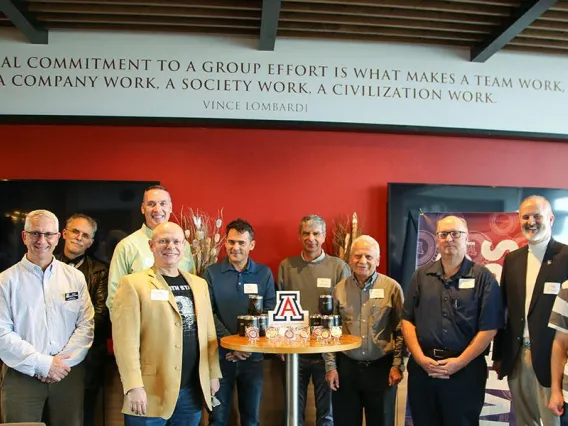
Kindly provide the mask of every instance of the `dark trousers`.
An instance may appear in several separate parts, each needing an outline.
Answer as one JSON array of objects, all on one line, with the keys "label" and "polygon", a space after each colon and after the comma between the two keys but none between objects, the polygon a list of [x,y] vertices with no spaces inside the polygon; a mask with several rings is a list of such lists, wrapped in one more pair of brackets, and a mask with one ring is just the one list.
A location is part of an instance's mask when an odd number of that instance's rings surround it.
[{"label": "dark trousers", "polygon": [[394,402],[391,397],[392,391],[388,383],[389,374],[393,359],[391,355],[370,363],[363,363],[352,360],[342,353],[338,353],[336,358],[339,381],[339,390],[332,392],[333,410],[333,417],[335,426],[358,426],[363,424],[363,410],[365,414],[366,424],[370,426],[385,426],[385,413],[394,413]]},{"label": "dark trousers", "polygon": [[82,365],[72,367],[68,375],[61,382],[50,384],[43,383],[37,379],[20,373],[4,365],[2,369],[3,378],[0,398],[1,404],[2,422],[41,422],[45,404],[49,414],[46,422],[48,426],[82,426],[83,420],[84,374],[84,369]]},{"label": "dark trousers", "polygon": [[564,406],[564,411],[562,415],[560,417],[560,426],[568,426],[568,404],[565,403]]},{"label": "dark trousers", "polygon": [[262,394],[263,382],[263,359],[253,355],[248,360],[235,362],[227,361],[224,357],[220,361],[221,371],[223,377],[220,382],[220,388],[216,395],[221,404],[214,408],[209,418],[209,425],[220,426],[226,426],[229,417],[232,405],[235,383],[237,387],[239,414],[240,413],[240,426],[259,426],[259,413]]},{"label": "dark trousers", "polygon": [[299,364],[299,373],[298,406],[299,413],[298,426],[305,426],[305,412],[307,397],[307,390],[311,378],[313,380],[316,408],[316,426],[333,426],[333,417],[331,397],[331,391],[325,379],[325,364],[322,355],[300,355]]},{"label": "dark trousers", "polygon": [[84,414],[83,426],[95,426],[96,408],[98,400],[99,394],[104,386],[106,374],[107,354],[106,342],[102,345],[92,346],[83,364],[85,369],[85,383],[84,404],[83,408]]},{"label": "dark trousers", "polygon": [[431,378],[411,357],[408,364],[408,398],[414,425],[419,426],[479,426],[479,417],[484,404],[485,390],[487,378],[487,367],[484,356],[480,356],[448,379],[439,379]]}]

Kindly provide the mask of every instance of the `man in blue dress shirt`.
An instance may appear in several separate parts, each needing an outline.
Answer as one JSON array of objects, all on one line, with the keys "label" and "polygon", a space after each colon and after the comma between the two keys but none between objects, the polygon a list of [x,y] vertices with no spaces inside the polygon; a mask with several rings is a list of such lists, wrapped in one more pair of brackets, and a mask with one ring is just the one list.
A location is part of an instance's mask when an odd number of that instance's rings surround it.
[{"label": "man in blue dress shirt", "polygon": [[49,424],[55,426],[82,426],[83,420],[84,370],[81,364],[93,342],[94,334],[94,312],[84,275],[78,270],[55,259],[53,253],[60,236],[57,217],[47,210],[35,210],[27,215],[22,236],[28,251],[21,261],[0,274],[0,358],[4,363],[2,370],[1,402],[2,422],[40,422],[46,403],[49,413]]},{"label": "man in blue dress shirt", "polygon": [[[264,310],[272,310],[275,305],[275,287],[272,273],[267,266],[254,262],[248,255],[255,248],[254,230],[248,222],[242,219],[238,219],[226,225],[226,245],[227,256],[222,262],[208,267],[204,277],[209,284],[218,338],[237,334],[237,316],[247,314],[249,294],[263,296]],[[259,424],[259,412],[263,382],[263,354],[232,351],[220,348],[220,364],[223,377],[217,397],[222,404],[214,408],[208,424],[218,426],[227,424],[233,400],[233,390],[236,382],[237,388],[241,426],[254,426]]]}]

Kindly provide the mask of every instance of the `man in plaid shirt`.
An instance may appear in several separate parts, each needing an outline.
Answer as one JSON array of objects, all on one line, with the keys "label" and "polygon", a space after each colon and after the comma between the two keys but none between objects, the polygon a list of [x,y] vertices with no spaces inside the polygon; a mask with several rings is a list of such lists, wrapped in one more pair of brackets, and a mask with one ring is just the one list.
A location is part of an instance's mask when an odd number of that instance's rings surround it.
[{"label": "man in plaid shirt", "polygon": [[568,280],[562,284],[562,288],[556,298],[548,325],[556,331],[552,349],[551,364],[551,394],[548,407],[556,416],[560,416],[561,422],[561,426],[568,426],[568,415],[566,411],[565,403],[568,402],[568,366],[567,362],[568,354]]}]

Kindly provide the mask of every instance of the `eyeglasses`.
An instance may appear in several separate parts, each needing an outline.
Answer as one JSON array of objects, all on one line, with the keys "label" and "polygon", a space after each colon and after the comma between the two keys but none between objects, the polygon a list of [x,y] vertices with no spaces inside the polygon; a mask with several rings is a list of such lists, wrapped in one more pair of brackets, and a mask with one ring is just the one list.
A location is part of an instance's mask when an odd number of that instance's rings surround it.
[{"label": "eyeglasses", "polygon": [[66,232],[67,231],[72,234],[75,238],[81,238],[87,240],[91,240],[93,237],[91,235],[81,231],[77,229],[70,229],[66,228]]},{"label": "eyeglasses", "polygon": [[172,242],[174,246],[178,247],[182,245],[183,245],[185,240],[181,240],[173,239],[175,240],[165,239],[160,239],[156,241],[157,244],[163,246],[169,246]]},{"label": "eyeglasses", "polygon": [[29,231],[23,231],[25,232],[29,235],[35,240],[36,240],[40,239],[43,235],[47,240],[50,240],[54,238],[60,234],[57,232],[49,232]]},{"label": "eyeglasses", "polygon": [[437,232],[436,235],[441,239],[446,239],[449,234],[453,239],[458,239],[460,238],[462,234],[467,234],[467,232],[454,230],[455,231],[445,231]]}]

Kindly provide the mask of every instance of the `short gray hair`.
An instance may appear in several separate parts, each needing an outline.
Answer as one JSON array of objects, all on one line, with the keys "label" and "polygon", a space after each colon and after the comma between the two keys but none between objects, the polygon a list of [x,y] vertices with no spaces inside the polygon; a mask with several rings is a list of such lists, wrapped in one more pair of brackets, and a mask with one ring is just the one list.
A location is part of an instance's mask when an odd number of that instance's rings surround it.
[{"label": "short gray hair", "polygon": [[24,231],[31,231],[31,220],[36,217],[46,217],[54,221],[58,233],[59,229],[59,223],[58,219],[55,214],[50,211],[41,209],[29,212],[26,216],[24,227]]},{"label": "short gray hair", "polygon": [[299,233],[301,234],[304,223],[310,226],[317,225],[321,226],[323,234],[324,233],[326,233],[326,224],[325,220],[321,217],[317,215],[313,214],[309,214],[311,215],[304,216],[301,220],[299,224]]},{"label": "short gray hair", "polygon": [[73,220],[78,219],[82,219],[86,220],[93,229],[93,235],[90,237],[94,237],[98,228],[97,223],[94,219],[89,216],[85,214],[79,213],[75,213],[77,214],[74,214],[66,220],[66,226],[70,226],[69,225]]},{"label": "short gray hair", "polygon": [[351,254],[353,251],[354,246],[358,243],[365,243],[371,246],[372,247],[377,249],[379,256],[380,254],[380,246],[378,242],[372,237],[368,235],[360,235],[360,236],[354,239],[351,245]]}]

